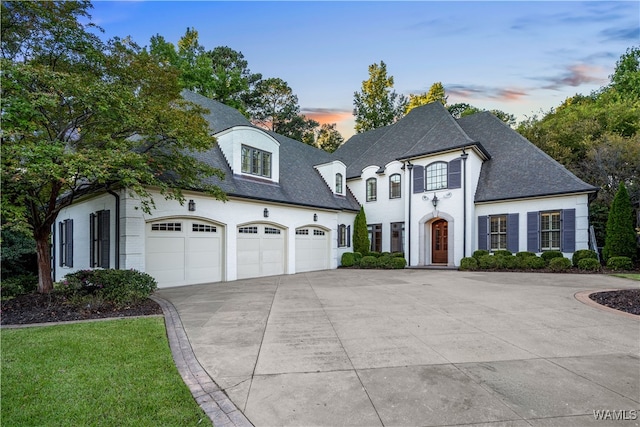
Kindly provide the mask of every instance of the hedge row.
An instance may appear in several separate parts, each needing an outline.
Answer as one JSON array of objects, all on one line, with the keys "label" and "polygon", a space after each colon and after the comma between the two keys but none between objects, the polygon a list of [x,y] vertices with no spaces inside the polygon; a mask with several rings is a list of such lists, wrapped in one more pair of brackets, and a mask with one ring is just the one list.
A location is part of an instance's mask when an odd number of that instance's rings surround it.
[{"label": "hedge row", "polygon": [[579,250],[574,253],[571,260],[567,258],[559,251],[550,251],[544,252],[539,256],[532,252],[519,252],[514,255],[509,251],[505,250],[495,251],[492,255],[486,250],[478,250],[474,252],[472,257],[462,258],[459,269],[462,270],[499,270],[503,269],[512,270],[530,270],[547,269],[558,272],[569,270],[572,266],[582,270],[595,271],[600,270],[600,265],[595,252],[591,250]]},{"label": "hedge row", "polygon": [[365,256],[358,252],[348,253],[342,254],[341,263],[342,267],[357,267],[367,269],[402,269],[406,267],[407,263],[403,253],[392,253],[386,252],[380,253],[374,252],[370,252]]}]

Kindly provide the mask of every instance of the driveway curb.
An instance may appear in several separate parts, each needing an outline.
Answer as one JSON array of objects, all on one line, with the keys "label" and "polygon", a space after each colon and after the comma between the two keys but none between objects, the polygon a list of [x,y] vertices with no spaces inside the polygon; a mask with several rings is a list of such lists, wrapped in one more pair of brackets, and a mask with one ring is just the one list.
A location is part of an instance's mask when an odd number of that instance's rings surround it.
[{"label": "driveway curb", "polygon": [[156,296],[150,297],[161,306],[164,314],[168,340],[176,366],[185,383],[189,388],[194,398],[216,427],[249,427],[253,425],[212,379],[200,364],[196,358],[177,311],[173,305],[168,301]]},{"label": "driveway curb", "polygon": [[596,293],[613,291],[617,291],[622,289],[604,289],[595,291],[591,290],[578,292],[573,295],[579,301],[586,305],[611,313],[624,316],[630,318],[637,320],[640,320],[640,316],[629,313],[611,308],[598,303],[591,299],[589,295]]}]

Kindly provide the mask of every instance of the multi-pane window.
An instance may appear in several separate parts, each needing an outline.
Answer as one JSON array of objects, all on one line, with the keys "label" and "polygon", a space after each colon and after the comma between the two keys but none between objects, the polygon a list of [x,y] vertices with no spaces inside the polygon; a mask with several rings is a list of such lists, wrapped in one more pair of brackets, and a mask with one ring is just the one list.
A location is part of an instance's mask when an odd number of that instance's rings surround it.
[{"label": "multi-pane window", "polygon": [[345,224],[340,224],[338,227],[338,247],[349,247],[350,245],[350,226],[346,226]]},{"label": "multi-pane window", "polygon": [[182,231],[182,223],[178,222],[172,222],[168,223],[155,223],[151,225],[152,232],[153,231]]},{"label": "multi-pane window", "polygon": [[240,227],[238,230],[239,233],[244,234],[256,234],[258,233],[258,229],[257,226],[247,226],[245,227]]},{"label": "multi-pane window", "polygon": [[342,194],[343,192],[343,178],[342,174],[338,173],[337,173],[335,177],[335,192],[338,194]]},{"label": "multi-pane window", "polygon": [[382,252],[382,224],[372,224],[367,226],[368,227],[368,231],[371,248],[371,251],[376,252]]},{"label": "multi-pane window", "polygon": [[400,174],[394,174],[390,176],[389,181],[389,198],[391,199],[396,198],[400,198],[401,196],[401,178]]},{"label": "multi-pane window", "polygon": [[59,223],[59,239],[60,267],[73,267],[73,219],[68,219]]},{"label": "multi-pane window", "polygon": [[251,147],[243,145],[241,151],[241,168],[243,173],[266,177],[271,177],[271,153],[267,152]]},{"label": "multi-pane window", "polygon": [[391,252],[404,252],[404,222],[397,222],[395,223],[391,223]]},{"label": "multi-pane window", "polygon": [[490,248],[492,251],[501,250],[507,250],[507,219],[506,215],[501,215],[497,216],[490,216]]},{"label": "multi-pane window", "polygon": [[309,230],[307,229],[297,229],[296,231],[296,235],[309,235]]},{"label": "multi-pane window", "polygon": [[540,226],[541,250],[560,250],[561,232],[560,212],[544,212],[540,214]]},{"label": "multi-pane window", "polygon": [[264,232],[266,234],[281,234],[281,230],[279,229],[274,228],[270,227],[265,227]]},{"label": "multi-pane window", "polygon": [[110,260],[110,210],[102,210],[94,213],[90,214],[90,267],[109,268]]},{"label": "multi-pane window", "polygon": [[217,232],[217,228],[214,226],[203,224],[199,224],[196,223],[192,224],[192,231],[195,232],[213,233]]},{"label": "multi-pane window", "polygon": [[438,190],[447,188],[447,166],[448,166],[446,162],[436,162],[429,165],[425,168],[425,190],[427,191]]},{"label": "multi-pane window", "polygon": [[366,200],[367,202],[376,201],[377,199],[377,182],[376,178],[369,178],[366,182]]}]

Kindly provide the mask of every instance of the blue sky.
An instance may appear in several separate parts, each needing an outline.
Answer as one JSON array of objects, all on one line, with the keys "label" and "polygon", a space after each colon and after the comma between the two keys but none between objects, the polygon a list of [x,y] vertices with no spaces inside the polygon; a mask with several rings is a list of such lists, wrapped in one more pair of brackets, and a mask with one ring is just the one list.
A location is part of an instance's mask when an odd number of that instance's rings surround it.
[{"label": "blue sky", "polygon": [[336,1],[311,2],[287,1],[278,2],[156,1],[98,1],[91,12],[93,21],[104,28],[106,38],[131,36],[140,46],[148,46],[151,36],[159,34],[175,45],[189,27],[198,30],[200,43],[208,50],[223,45],[242,52],[252,72],[261,72],[264,78],[278,77],[286,81],[298,97],[303,114],[322,122],[336,123],[345,139],[353,134],[353,95],[368,77],[368,65],[384,61],[395,81],[394,90],[405,95],[423,93],[435,82],[443,83],[449,103],[466,102],[482,109],[499,109],[516,115],[520,119],[547,111],[575,93],[587,94],[606,84],[620,56],[630,47],[640,45],[640,1],[571,2],[471,1],[348,2]]}]

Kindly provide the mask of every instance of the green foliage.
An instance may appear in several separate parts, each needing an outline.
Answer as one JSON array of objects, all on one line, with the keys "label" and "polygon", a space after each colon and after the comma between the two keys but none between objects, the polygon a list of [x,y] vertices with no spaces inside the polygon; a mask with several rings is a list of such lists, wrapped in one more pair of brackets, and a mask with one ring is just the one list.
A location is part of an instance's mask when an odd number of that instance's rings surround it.
[{"label": "green foliage", "polygon": [[480,269],[485,270],[490,269],[494,269],[498,268],[498,258],[500,257],[496,257],[491,255],[483,255],[478,258],[478,265]]},{"label": "green foliage", "polygon": [[564,257],[563,253],[559,251],[544,251],[546,252],[542,252],[541,257],[545,262],[548,265],[551,260],[555,258],[559,258]]},{"label": "green foliage", "polygon": [[358,252],[354,252],[353,255],[354,255],[354,259],[355,265],[359,265],[360,262],[363,256],[362,253]]},{"label": "green foliage", "polygon": [[596,259],[597,262],[597,255],[595,251],[586,249],[587,250],[583,249],[584,250],[576,250],[572,256],[572,262],[573,266],[578,266],[579,262],[584,259]]},{"label": "green foliage", "polygon": [[545,268],[547,264],[543,258],[536,256],[524,257],[522,260],[522,268],[529,269],[541,269]]},{"label": "green foliage", "polygon": [[37,288],[38,282],[38,277],[34,274],[26,274],[24,275],[18,275],[5,278],[0,284],[0,296],[4,299],[34,292]]},{"label": "green foliage", "polygon": [[354,105],[355,127],[356,133],[361,133],[389,125],[400,119],[403,115],[406,104],[406,100],[403,95],[398,96],[395,91],[392,91],[394,81],[393,77],[387,75],[387,68],[385,63],[381,60],[380,64],[374,63],[368,67],[369,75],[369,79],[362,82],[362,87],[361,92],[354,92]]},{"label": "green foliage", "polygon": [[360,210],[356,216],[354,221],[353,242],[354,252],[358,252],[365,255],[369,253],[370,247],[370,243],[368,233],[366,215],[363,206]]},{"label": "green foliage", "polygon": [[572,267],[572,262],[570,259],[563,257],[555,257],[557,258],[552,258],[549,262],[549,269],[555,272],[565,271]]},{"label": "green foliage", "polygon": [[459,270],[468,271],[477,270],[478,268],[478,263],[475,257],[465,257],[461,259],[460,263]]},{"label": "green foliage", "polygon": [[512,256],[510,257],[503,257],[505,268],[510,269],[522,269],[524,262],[523,264],[524,257],[520,256],[520,257],[516,256]]},{"label": "green foliage", "polygon": [[370,256],[376,257],[377,258],[381,256],[382,254],[379,252],[371,251],[367,254]]},{"label": "green foliage", "polygon": [[428,104],[432,102],[439,102],[443,105],[446,105],[447,97],[445,94],[445,90],[441,82],[437,82],[432,84],[428,92],[422,94],[416,95],[410,94],[408,102],[404,112],[404,114],[408,114],[411,110],[417,107]]},{"label": "green foliage", "polygon": [[378,258],[377,258],[373,256],[363,256],[363,257],[360,262],[360,267],[366,269],[370,269],[377,268],[378,264]]},{"label": "green foliage", "polygon": [[2,246],[0,254],[2,269],[1,275],[3,281],[16,275],[33,274],[37,274],[37,269],[35,243],[33,237],[20,230],[14,230],[8,227],[3,226],[1,232],[1,238]]},{"label": "green foliage", "polygon": [[355,265],[355,258],[354,253],[347,253],[343,253],[343,254],[341,258],[341,265],[344,267],[351,267]]},{"label": "green foliage", "polygon": [[503,256],[510,257],[514,255],[510,252],[511,251],[506,250],[498,250],[493,252],[494,256]]},{"label": "green foliage", "polygon": [[406,259],[403,257],[394,256],[396,257],[392,257],[391,262],[391,268],[394,269],[403,269],[406,267],[407,263]]},{"label": "green foliage", "polygon": [[580,270],[593,271],[599,271],[601,268],[600,262],[595,258],[583,258],[578,261],[577,266]]},{"label": "green foliage", "polygon": [[318,130],[315,142],[315,145],[319,148],[330,153],[332,153],[344,143],[344,139],[336,128],[336,123],[330,124],[325,123],[321,125],[320,129]]},{"label": "green foliage", "polygon": [[533,257],[537,256],[536,253],[527,251],[523,251],[516,253],[516,257],[520,258]]},{"label": "green foliage", "polygon": [[478,260],[479,260],[480,257],[487,255],[489,255],[489,251],[485,250],[477,250],[473,252],[472,256]]},{"label": "green foliage", "polygon": [[380,254],[380,255],[377,259],[378,268],[389,269],[393,268],[393,257],[387,252],[388,253]]},{"label": "green foliage", "polygon": [[120,307],[141,302],[149,297],[157,287],[155,279],[149,275],[135,270],[125,270],[106,269],[102,270],[81,270],[67,275],[60,283],[56,285],[59,291],[69,296],[81,299],[86,296],[91,296],[96,299],[112,303]]},{"label": "green foliage", "polygon": [[391,254],[393,257],[404,257],[404,253],[402,252],[395,252]]},{"label": "green foliage", "polygon": [[623,256],[624,257],[635,258],[637,249],[636,235],[633,223],[633,212],[631,202],[627,190],[623,183],[620,183],[619,189],[610,208],[606,229],[605,245],[603,249],[603,256],[606,261],[611,257]]},{"label": "green foliage", "polygon": [[633,264],[631,258],[623,256],[611,256],[607,261],[607,268],[616,271],[632,270]]}]

